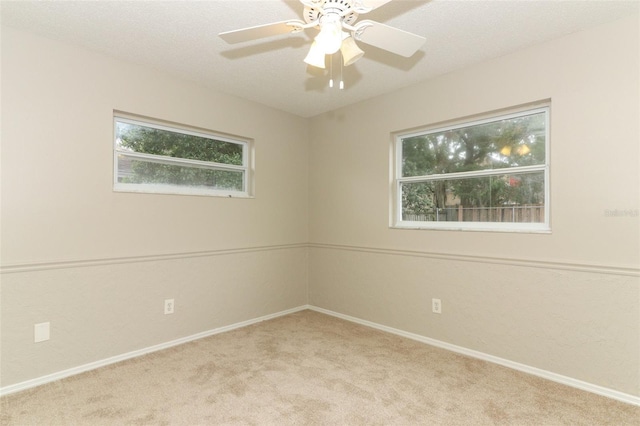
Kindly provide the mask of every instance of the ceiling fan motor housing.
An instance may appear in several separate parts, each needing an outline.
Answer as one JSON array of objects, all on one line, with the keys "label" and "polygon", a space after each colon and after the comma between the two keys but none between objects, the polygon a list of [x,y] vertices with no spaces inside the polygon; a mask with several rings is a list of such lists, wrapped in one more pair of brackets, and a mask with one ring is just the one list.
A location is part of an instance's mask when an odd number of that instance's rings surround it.
[{"label": "ceiling fan motor housing", "polygon": [[358,19],[358,14],[353,10],[354,4],[354,0],[322,0],[314,2],[314,6],[310,6],[306,5],[304,9],[304,18],[307,23],[318,22],[322,23],[325,17],[331,17],[332,21],[337,20],[342,23],[349,25],[352,25]]}]

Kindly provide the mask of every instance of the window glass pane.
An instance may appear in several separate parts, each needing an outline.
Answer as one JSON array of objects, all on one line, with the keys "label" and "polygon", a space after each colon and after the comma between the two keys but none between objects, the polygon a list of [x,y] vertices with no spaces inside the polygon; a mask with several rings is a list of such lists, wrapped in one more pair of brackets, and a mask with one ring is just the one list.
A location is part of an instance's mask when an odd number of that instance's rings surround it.
[{"label": "window glass pane", "polygon": [[440,174],[545,164],[545,111],[532,114],[493,121],[403,138],[402,142],[402,177],[423,176],[434,174]]},{"label": "window glass pane", "polygon": [[118,172],[117,179],[118,183],[139,184],[160,184],[176,186],[221,190],[244,191],[244,171],[218,170],[188,166],[165,164],[158,163],[151,160],[134,158],[119,153],[118,158]]},{"label": "window glass pane", "polygon": [[531,173],[518,173],[460,179],[434,180],[423,182],[405,182],[401,184],[402,200],[402,221],[440,222],[445,221],[470,222],[493,222],[544,223],[544,205],[545,201],[544,172],[535,172]]},{"label": "window glass pane", "polygon": [[204,161],[235,165],[243,165],[243,145],[209,138],[138,125],[125,122],[116,121],[116,150],[158,155],[170,157]]}]

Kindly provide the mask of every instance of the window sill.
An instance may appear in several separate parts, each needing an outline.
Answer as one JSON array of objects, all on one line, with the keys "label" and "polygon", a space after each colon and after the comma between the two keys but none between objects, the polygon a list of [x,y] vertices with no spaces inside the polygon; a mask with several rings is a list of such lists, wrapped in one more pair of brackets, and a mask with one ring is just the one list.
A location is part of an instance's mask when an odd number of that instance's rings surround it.
[{"label": "window sill", "polygon": [[207,190],[195,188],[177,188],[172,186],[156,185],[141,185],[119,184],[114,184],[113,189],[114,192],[125,193],[150,194],[161,195],[176,195],[199,196],[230,198],[254,199],[255,197],[246,193],[220,190]]},{"label": "window sill", "polygon": [[513,226],[513,224],[498,223],[457,223],[433,222],[428,224],[413,222],[402,222],[402,223],[391,225],[389,229],[413,230],[457,231],[488,232],[518,233],[551,234],[551,228],[546,224],[518,224],[518,226]]}]

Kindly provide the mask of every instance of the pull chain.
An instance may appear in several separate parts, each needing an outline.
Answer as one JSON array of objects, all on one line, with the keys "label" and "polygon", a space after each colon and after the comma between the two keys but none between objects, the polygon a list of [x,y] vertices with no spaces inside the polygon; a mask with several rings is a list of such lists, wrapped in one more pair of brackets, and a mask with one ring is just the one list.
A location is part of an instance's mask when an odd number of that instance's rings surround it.
[{"label": "pull chain", "polygon": [[329,87],[332,88],[333,88],[334,83],[333,78],[333,55],[330,55],[329,62],[330,74]]},{"label": "pull chain", "polygon": [[[329,83],[329,87],[332,88],[334,87],[334,83],[333,62],[333,56],[335,55],[329,55],[329,72],[330,76]],[[340,66],[339,79],[340,77],[339,84],[339,89],[342,90],[344,89],[343,70],[343,65],[344,65],[342,57],[340,57]]]},{"label": "pull chain", "polygon": [[342,90],[344,89],[343,72],[343,59],[341,54],[340,57],[340,87],[339,85],[340,90]]}]

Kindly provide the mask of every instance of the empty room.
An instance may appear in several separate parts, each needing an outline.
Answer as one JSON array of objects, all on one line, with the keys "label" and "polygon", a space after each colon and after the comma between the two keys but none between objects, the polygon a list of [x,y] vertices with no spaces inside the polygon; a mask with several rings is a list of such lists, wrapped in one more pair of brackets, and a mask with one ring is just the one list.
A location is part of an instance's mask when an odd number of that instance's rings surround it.
[{"label": "empty room", "polygon": [[0,423],[4,425],[276,425],[467,425],[637,425],[640,420],[640,2],[634,1],[265,0],[261,1],[4,1],[0,2]]}]

